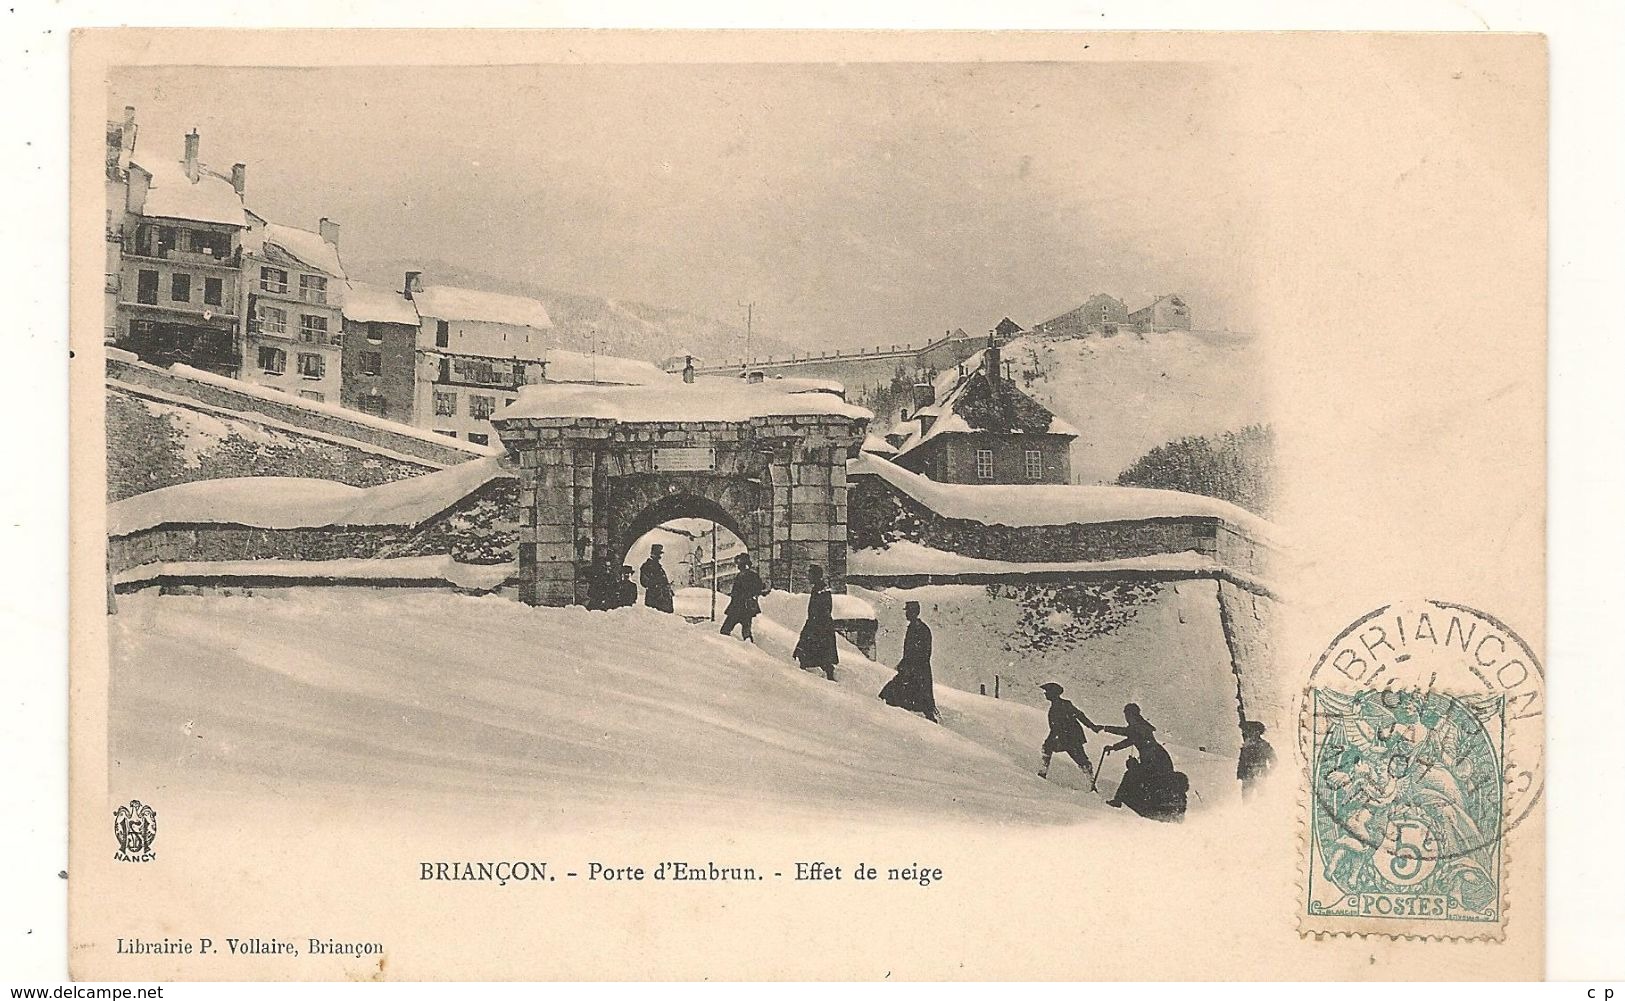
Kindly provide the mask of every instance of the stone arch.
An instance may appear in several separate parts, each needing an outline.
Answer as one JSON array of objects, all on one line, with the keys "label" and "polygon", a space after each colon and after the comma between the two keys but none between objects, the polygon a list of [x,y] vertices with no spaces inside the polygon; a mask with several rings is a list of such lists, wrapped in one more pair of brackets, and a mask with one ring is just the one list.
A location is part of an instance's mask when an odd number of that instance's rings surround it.
[{"label": "stone arch", "polygon": [[661,524],[680,518],[699,518],[712,521],[730,531],[743,542],[755,559],[763,546],[754,525],[760,518],[752,512],[741,512],[743,519],[711,497],[684,490],[666,494],[650,503],[629,518],[621,518],[619,526],[612,514],[607,541],[609,554],[616,565],[623,565],[629,552],[636,541]]}]

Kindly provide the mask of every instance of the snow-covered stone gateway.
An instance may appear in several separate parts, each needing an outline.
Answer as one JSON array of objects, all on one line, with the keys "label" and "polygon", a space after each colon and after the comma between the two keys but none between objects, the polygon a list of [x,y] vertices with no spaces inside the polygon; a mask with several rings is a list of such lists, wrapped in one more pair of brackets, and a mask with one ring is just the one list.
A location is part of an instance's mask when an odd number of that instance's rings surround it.
[{"label": "snow-covered stone gateway", "polygon": [[846,462],[864,438],[871,413],[826,393],[787,393],[767,387],[707,380],[705,384],[674,383],[660,386],[533,386],[492,420],[506,446],[518,459],[519,478],[519,598],[532,605],[584,604],[593,560],[606,556],[619,566],[638,537],[665,521],[685,517],[709,518],[730,529],[748,546],[773,588],[804,589],[807,564],[823,565],[835,590],[844,590],[847,553]]}]

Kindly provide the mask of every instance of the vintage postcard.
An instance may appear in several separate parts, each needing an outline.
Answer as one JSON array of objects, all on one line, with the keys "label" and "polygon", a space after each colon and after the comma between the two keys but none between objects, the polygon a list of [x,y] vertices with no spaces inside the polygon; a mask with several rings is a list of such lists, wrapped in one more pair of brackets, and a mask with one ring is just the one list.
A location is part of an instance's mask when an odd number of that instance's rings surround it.
[{"label": "vintage postcard", "polygon": [[77,35],[72,68],[72,974],[83,979],[1523,979],[1543,972],[1547,61],[1539,36],[1338,34],[313,32],[103,30]]}]

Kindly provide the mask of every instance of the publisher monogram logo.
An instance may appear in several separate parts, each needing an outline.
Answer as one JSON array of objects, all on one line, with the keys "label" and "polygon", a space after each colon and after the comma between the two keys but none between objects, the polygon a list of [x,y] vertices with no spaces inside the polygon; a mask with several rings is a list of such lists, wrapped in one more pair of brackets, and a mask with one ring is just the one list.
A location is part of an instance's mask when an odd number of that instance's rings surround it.
[{"label": "publisher monogram logo", "polygon": [[120,806],[115,810],[114,832],[121,849],[115,853],[115,860],[129,862],[148,862],[156,858],[151,848],[157,833],[155,809],[133,799],[127,806]]}]

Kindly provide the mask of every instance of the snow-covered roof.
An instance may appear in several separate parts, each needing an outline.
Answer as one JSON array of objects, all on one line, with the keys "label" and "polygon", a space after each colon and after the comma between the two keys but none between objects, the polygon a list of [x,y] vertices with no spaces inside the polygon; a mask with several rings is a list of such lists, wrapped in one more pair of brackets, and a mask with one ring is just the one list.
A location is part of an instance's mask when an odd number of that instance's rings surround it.
[{"label": "snow-covered roof", "polygon": [[439,513],[492,480],[511,475],[499,466],[499,457],[491,456],[421,476],[363,488],[321,479],[286,477],[242,477],[188,482],[140,494],[110,505],[108,513],[108,535],[123,536],[164,524],[226,524],[275,529],[373,525],[413,526]]},{"label": "snow-covered roof", "polygon": [[1264,541],[1277,534],[1269,522],[1237,506],[1215,498],[1169,490],[1099,485],[975,485],[938,483],[885,459],[862,454],[848,461],[848,475],[876,474],[889,484],[943,517],[1016,527],[1073,524],[1093,524],[1162,518],[1217,517]]},{"label": "snow-covered roof", "polygon": [[435,284],[414,292],[413,299],[422,317],[531,327],[535,329],[550,329],[553,325],[543,303],[531,298]]},{"label": "snow-covered roof", "polygon": [[896,448],[882,438],[872,433],[867,435],[861,446],[863,452],[889,456],[896,453]]},{"label": "snow-covered roof", "polygon": [[545,380],[549,382],[564,383],[588,383],[634,385],[653,385],[671,382],[672,376],[650,363],[639,360],[607,355],[594,355],[561,349],[551,349],[546,354]]},{"label": "snow-covered roof", "polygon": [[[1075,428],[999,375],[997,403],[991,389],[991,383],[984,369],[986,349],[966,358],[962,377],[957,368],[939,373],[933,385],[936,403],[917,409],[905,433],[907,437],[898,448],[898,454],[904,454],[926,442],[945,434],[991,431],[1004,434],[1043,433],[1079,437]],[[929,429],[923,428],[922,416],[932,418]]]},{"label": "snow-covered roof", "polygon": [[418,326],[419,316],[411,301],[398,291],[372,284],[350,281],[347,285],[343,308],[344,318],[359,322],[379,322]]},{"label": "snow-covered roof", "polygon": [[200,166],[198,180],[194,183],[187,175],[184,162],[174,161],[161,163],[155,168],[132,164],[152,176],[141,212],[144,216],[229,225],[243,227],[246,223],[242,199],[231,183],[230,179]]},{"label": "snow-covered roof", "polygon": [[325,240],[317,233],[275,223],[267,222],[260,234],[261,245],[274,246],[311,268],[341,279],[346,277],[336,247]]},{"label": "snow-covered roof", "polygon": [[667,378],[662,384],[645,386],[607,386],[545,383],[523,387],[516,401],[499,411],[494,418],[498,426],[515,419],[592,417],[630,423],[686,422],[736,422],[758,417],[833,415],[868,420],[872,413],[825,393],[787,393],[734,380],[687,383]]}]

